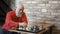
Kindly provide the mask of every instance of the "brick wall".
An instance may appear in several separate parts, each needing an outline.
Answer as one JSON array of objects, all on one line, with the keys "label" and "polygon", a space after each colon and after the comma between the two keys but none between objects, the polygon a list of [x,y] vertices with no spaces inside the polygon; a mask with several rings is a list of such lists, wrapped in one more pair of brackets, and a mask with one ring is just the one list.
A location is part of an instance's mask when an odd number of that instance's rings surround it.
[{"label": "brick wall", "polygon": [[[55,30],[53,31],[54,33],[55,34],[59,33],[58,34],[60,33],[60,0],[20,0],[20,2],[24,4],[25,8],[25,10],[24,10],[27,16],[29,24],[34,23],[40,23],[44,21],[44,19],[46,19],[46,23],[50,23],[55,24],[55,28],[52,28]],[[14,5],[15,7],[14,2],[11,3],[13,3],[11,7],[13,6],[12,10],[13,9],[15,9]]]}]

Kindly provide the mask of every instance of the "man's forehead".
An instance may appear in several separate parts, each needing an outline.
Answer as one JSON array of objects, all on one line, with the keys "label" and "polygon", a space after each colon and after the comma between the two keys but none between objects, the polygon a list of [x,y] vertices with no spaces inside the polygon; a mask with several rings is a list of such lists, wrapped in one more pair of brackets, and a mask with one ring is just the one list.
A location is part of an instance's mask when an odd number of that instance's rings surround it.
[{"label": "man's forehead", "polygon": [[24,7],[24,5],[22,4],[20,4],[20,7]]}]

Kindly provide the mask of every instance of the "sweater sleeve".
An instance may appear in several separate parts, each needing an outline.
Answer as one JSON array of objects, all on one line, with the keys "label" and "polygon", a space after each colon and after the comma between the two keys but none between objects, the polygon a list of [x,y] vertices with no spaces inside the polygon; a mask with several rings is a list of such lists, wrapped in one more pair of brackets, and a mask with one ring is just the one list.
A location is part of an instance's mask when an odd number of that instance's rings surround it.
[{"label": "sweater sleeve", "polygon": [[22,21],[26,23],[27,24],[28,24],[27,17],[25,13],[23,15]]},{"label": "sweater sleeve", "polygon": [[9,27],[17,27],[18,23],[13,21],[12,18],[12,14],[8,13],[7,14],[6,18],[5,23],[8,24]]}]

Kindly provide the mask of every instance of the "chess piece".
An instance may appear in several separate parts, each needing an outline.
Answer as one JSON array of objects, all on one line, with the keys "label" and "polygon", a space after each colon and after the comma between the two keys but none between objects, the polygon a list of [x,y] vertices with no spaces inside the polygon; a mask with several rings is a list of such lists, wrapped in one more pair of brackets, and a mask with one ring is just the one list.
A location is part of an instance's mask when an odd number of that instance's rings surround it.
[{"label": "chess piece", "polygon": [[39,27],[36,25],[32,27],[31,30],[31,31],[35,32],[39,30]]}]

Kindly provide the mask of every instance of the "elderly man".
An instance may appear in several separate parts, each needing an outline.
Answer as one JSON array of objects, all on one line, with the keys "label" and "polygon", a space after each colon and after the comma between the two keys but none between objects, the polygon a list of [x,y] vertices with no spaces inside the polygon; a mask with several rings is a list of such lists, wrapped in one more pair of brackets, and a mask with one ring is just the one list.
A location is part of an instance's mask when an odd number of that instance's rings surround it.
[{"label": "elderly man", "polygon": [[[27,21],[26,14],[24,12],[24,6],[22,4],[18,7],[20,8],[15,9],[17,10],[10,11],[7,13],[5,23],[0,31],[0,34],[12,34],[7,30],[12,30],[17,28],[18,27],[18,23],[25,24],[27,27],[28,22]],[[16,33],[15,32],[15,34],[16,34]]]}]

